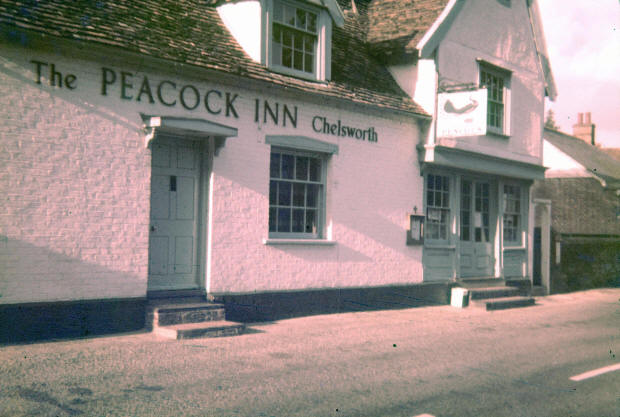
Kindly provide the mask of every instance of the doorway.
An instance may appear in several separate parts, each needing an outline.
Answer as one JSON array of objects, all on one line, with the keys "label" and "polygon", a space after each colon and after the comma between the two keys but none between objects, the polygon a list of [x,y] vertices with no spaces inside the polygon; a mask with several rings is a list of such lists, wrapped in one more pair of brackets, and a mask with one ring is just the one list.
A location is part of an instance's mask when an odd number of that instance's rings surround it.
[{"label": "doorway", "polygon": [[494,256],[494,240],[495,227],[491,219],[495,218],[493,187],[489,181],[463,177],[460,183],[460,277],[489,277],[494,276],[495,261]]},{"label": "doorway", "polygon": [[165,136],[156,138],[152,144],[150,215],[148,291],[199,289],[199,275],[201,268],[199,252],[200,238],[199,227],[203,223],[200,216],[202,197],[201,187],[202,174],[206,160],[204,142]]}]

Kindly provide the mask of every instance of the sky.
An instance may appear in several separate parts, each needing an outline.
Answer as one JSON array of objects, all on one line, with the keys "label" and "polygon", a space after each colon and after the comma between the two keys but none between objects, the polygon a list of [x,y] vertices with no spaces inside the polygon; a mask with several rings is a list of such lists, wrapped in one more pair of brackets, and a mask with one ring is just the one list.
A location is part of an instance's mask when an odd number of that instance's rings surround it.
[{"label": "sky", "polygon": [[552,70],[559,95],[554,102],[547,101],[547,109],[553,109],[555,122],[563,132],[572,133],[572,125],[576,123],[578,113],[592,112],[592,121],[596,126],[596,143],[604,147],[620,147],[620,0],[538,0]]}]

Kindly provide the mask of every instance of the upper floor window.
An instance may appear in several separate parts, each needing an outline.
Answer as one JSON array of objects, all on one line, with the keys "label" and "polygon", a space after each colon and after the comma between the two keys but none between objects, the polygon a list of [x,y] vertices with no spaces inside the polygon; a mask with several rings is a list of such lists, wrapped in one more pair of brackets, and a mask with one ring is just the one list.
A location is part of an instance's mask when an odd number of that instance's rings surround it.
[{"label": "upper floor window", "polygon": [[330,80],[330,72],[332,26],[344,27],[344,15],[336,0],[252,0],[248,1],[222,2],[217,8],[218,13],[224,24],[245,52],[254,60],[276,72],[301,78],[320,81]]},{"label": "upper floor window", "polygon": [[268,12],[264,16],[264,53],[262,57],[264,63],[272,70],[297,77],[306,79],[323,81],[330,79],[331,41],[332,24],[334,16],[338,17],[340,10],[335,2],[326,0],[324,8],[296,0],[265,0]]},{"label": "upper floor window", "polygon": [[273,14],[271,60],[273,67],[281,67],[310,74],[315,74],[315,67],[318,41],[317,14],[307,9],[291,5],[278,0],[273,1]]},{"label": "upper floor window", "polygon": [[508,122],[508,116],[509,112],[508,101],[509,96],[508,92],[510,81],[510,72],[485,66],[481,66],[480,71],[480,86],[487,88],[487,130],[491,133],[505,135],[509,135]]}]

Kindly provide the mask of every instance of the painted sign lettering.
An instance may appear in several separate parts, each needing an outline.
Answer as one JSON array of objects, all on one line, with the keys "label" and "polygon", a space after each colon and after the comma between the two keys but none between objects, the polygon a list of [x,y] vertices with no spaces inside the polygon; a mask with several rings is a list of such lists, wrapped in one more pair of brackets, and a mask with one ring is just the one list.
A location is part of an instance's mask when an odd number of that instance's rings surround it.
[{"label": "painted sign lettering", "polygon": [[[214,89],[205,89],[189,83],[181,84],[171,80],[152,81],[148,76],[101,66],[100,73],[100,95],[105,96],[117,95],[122,100],[153,104],[158,103],[167,107],[180,106],[189,111],[203,109],[210,115],[240,118],[236,103],[240,96],[236,93]],[[285,127],[298,128],[298,106],[292,106],[285,103],[256,98],[254,102],[254,122]],[[334,122],[323,116],[315,115],[312,120],[312,129],[317,133],[327,134],[340,137],[346,137],[369,142],[378,142],[378,135],[373,126],[363,129],[343,124],[341,120]],[[78,86],[78,78],[75,74],[63,72],[53,63],[36,60],[31,60],[36,72],[35,82],[42,85],[45,79],[51,87],[75,90]]]},{"label": "painted sign lettering", "polygon": [[366,129],[361,129],[345,125],[342,124],[341,120],[333,123],[329,121],[326,117],[319,116],[315,116],[312,121],[312,127],[315,132],[320,133],[328,134],[336,136],[353,138],[370,142],[378,142],[378,135],[373,126]]}]

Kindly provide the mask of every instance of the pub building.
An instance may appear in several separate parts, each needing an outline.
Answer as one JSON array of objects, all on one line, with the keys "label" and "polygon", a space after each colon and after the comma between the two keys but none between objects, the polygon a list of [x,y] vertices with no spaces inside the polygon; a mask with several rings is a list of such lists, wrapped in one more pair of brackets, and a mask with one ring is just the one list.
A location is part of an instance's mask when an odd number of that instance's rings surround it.
[{"label": "pub building", "polygon": [[150,301],[193,296],[224,305],[229,320],[251,321],[320,313],[449,304],[451,289],[470,277],[528,286],[532,268],[532,181],[543,178],[542,149],[544,98],[556,96],[535,0],[390,0],[104,1],[0,1],[1,58],[0,175],[3,203],[0,225],[0,306],[3,340],[19,340],[32,332],[43,338],[57,332],[82,335],[142,328]]}]

